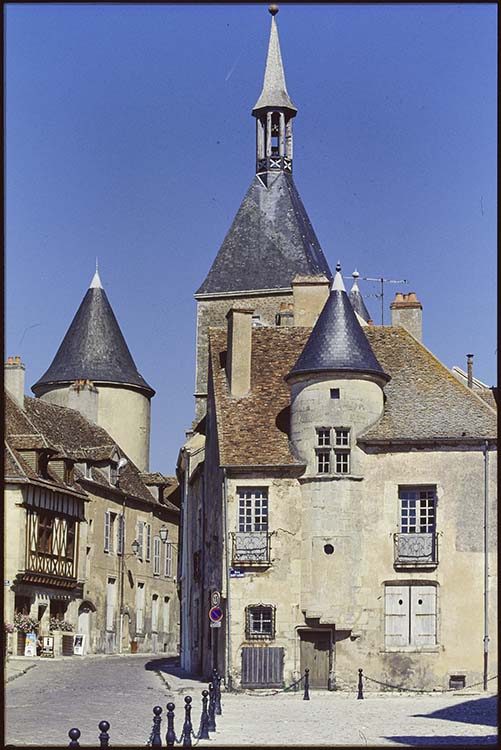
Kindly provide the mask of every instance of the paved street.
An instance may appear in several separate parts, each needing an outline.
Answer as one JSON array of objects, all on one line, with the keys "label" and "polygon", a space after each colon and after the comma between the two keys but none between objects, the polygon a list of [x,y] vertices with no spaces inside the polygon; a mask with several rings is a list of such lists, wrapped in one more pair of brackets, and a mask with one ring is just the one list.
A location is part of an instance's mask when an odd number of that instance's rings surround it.
[{"label": "paved street", "polygon": [[[495,694],[467,690],[452,694],[411,696],[366,694],[364,701],[357,700],[355,694],[313,691],[309,702],[302,700],[302,693],[269,695],[222,694],[223,715],[217,718],[217,731],[209,741],[199,741],[200,746],[276,745],[280,746],[319,745],[397,746],[495,745],[497,737],[497,699]],[[171,699],[176,705],[176,734],[181,735],[184,698],[188,694],[193,697],[193,727],[198,731],[203,683],[187,677],[168,660],[153,656],[117,656],[41,662],[6,686],[6,743],[16,746],[31,745],[42,746],[51,745],[68,746],[68,729],[76,726],[82,731],[81,746],[96,744],[98,735],[97,724],[102,719],[110,720],[110,744],[115,747],[146,744],[151,729],[152,707],[158,703],[164,708]],[[162,726],[162,737],[165,744],[165,720]]]}]

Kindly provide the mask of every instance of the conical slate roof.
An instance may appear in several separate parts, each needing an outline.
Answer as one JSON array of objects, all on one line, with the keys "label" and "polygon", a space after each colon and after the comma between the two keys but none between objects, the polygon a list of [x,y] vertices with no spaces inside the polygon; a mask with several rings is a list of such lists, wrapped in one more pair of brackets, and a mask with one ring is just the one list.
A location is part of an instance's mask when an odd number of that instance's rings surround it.
[{"label": "conical slate roof", "polygon": [[96,270],[90,286],[49,368],[44,374],[32,387],[34,394],[43,385],[72,382],[79,379],[88,379],[98,383],[116,383],[140,387],[150,398],[155,392],[139,373],[131,355]]},{"label": "conical slate roof", "polygon": [[372,350],[352,307],[344,287],[338,266],[331,293],[317,321],[301,354],[288,377],[302,373],[312,373],[326,371],[336,371],[357,372],[376,375],[387,380],[390,378],[385,374]]},{"label": "conical slate roof", "polygon": [[357,271],[353,272],[354,282],[349,294],[349,299],[354,310],[367,323],[371,318],[359,289],[358,284],[358,279],[359,275]]},{"label": "conical slate roof", "polygon": [[277,172],[266,187],[259,177],[255,176],[204,282],[197,291],[197,295],[240,291],[274,289],[290,289],[292,280],[296,274],[307,275],[323,274],[332,280],[332,274],[291,176],[285,172]]},{"label": "conical slate roof", "polygon": [[279,41],[277,25],[273,13],[271,25],[269,44],[262,91],[253,109],[253,115],[260,109],[271,107],[282,107],[292,111],[295,115],[297,109],[292,102],[287,91]]}]

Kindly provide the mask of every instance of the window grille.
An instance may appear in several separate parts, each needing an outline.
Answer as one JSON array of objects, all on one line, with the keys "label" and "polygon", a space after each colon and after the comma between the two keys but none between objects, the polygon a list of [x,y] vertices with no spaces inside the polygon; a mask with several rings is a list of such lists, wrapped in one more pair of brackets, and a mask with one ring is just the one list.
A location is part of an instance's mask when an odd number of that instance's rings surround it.
[{"label": "window grille", "polygon": [[263,605],[251,605],[246,608],[246,638],[249,640],[257,639],[258,640],[272,640],[275,636],[275,607],[271,605]]}]

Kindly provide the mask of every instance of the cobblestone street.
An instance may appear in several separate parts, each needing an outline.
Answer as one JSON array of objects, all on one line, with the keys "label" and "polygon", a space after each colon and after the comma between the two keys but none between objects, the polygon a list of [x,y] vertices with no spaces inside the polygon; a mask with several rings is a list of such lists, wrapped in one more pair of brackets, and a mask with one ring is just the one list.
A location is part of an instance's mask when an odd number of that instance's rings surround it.
[{"label": "cobblestone street", "polygon": [[[365,700],[356,700],[356,694],[313,691],[309,702],[302,700],[302,692],[272,695],[222,694],[223,716],[216,716],[217,732],[198,745],[213,746],[316,746],[401,746],[494,745],[497,740],[497,698],[494,692],[465,691],[440,695],[418,695],[366,694]],[[171,700],[176,704],[175,732],[180,737],[184,715],[184,696],[193,696],[192,720],[195,733],[199,727],[203,682],[188,678],[168,660],[153,656],[140,655],[119,657],[115,656],[41,662],[6,686],[6,744],[21,747],[25,745],[68,747],[68,730],[76,726],[81,730],[80,746],[96,744],[99,732],[96,725],[104,718],[110,722],[110,745],[115,746],[145,746],[151,730],[153,705],[165,706]],[[162,739],[165,746],[165,718],[162,724]]]}]

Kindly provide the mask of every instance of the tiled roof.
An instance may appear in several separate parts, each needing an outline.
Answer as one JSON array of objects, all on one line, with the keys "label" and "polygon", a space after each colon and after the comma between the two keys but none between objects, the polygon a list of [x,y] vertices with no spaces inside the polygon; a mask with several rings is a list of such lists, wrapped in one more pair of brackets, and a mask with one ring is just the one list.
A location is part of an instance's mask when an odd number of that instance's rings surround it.
[{"label": "tiled roof", "polygon": [[290,370],[307,339],[311,329],[290,327],[278,328],[253,328],[252,338],[251,393],[242,399],[232,398],[229,392],[225,370],[221,365],[226,349],[226,331],[217,329],[209,329],[212,371],[216,403],[216,414],[219,438],[220,460],[222,465],[300,465],[291,452],[288,439],[290,394],[289,388],[283,377]]},{"label": "tiled roof", "polygon": [[[477,396],[460,383],[430,352],[401,327],[368,327],[363,330],[381,366],[391,379],[385,386],[385,415],[360,439],[367,440],[397,440],[407,441],[496,437],[496,414]],[[279,328],[264,327],[252,329],[251,393],[240,399],[232,398],[229,392],[224,366],[226,354],[226,332],[221,329],[209,328],[209,335],[215,406],[221,466],[243,466],[300,465],[292,452],[288,442],[290,392],[284,378],[298,357],[311,333],[311,329],[289,327]]]},{"label": "tiled roof", "polygon": [[36,393],[44,384],[73,382],[80,379],[88,379],[97,383],[107,382],[134,385],[151,397],[155,393],[139,373],[131,355],[105,292],[100,286],[92,286],[87,292],[48,370],[42,376],[31,388]]},{"label": "tiled roof", "polygon": [[279,172],[266,187],[256,175],[253,180],[205,280],[198,290],[197,295],[268,289],[290,289],[292,280],[298,274],[309,276],[323,274],[332,280],[332,274],[291,176],[284,172]]},{"label": "tiled roof", "polygon": [[371,318],[371,317],[368,311],[361,293],[358,289],[352,289],[349,294],[349,299],[352,306],[355,312],[359,314],[362,319],[367,323]]},{"label": "tiled roof", "polygon": [[392,378],[385,387],[386,402],[384,417],[364,434],[364,440],[407,439],[411,440],[449,438],[496,438],[496,413],[484,403],[481,398],[465,386],[430,352],[403,328],[398,327],[367,327],[364,331],[382,366]]},{"label": "tiled roof", "polygon": [[347,294],[344,290],[333,289],[326,302],[302,352],[291,371],[290,376],[306,373],[333,371],[359,372],[373,374],[388,379],[372,350],[352,307]]},{"label": "tiled roof", "polygon": [[279,107],[288,109],[295,113],[297,110],[291,100],[287,91],[279,41],[277,25],[274,17],[272,17],[268,50],[262,91],[253,109],[253,115],[258,109],[273,107]]},{"label": "tiled roof", "polygon": [[[24,397],[24,412],[7,393],[5,397],[6,427],[6,440],[25,476],[32,481],[42,481],[14,447],[19,435],[23,435],[23,445],[27,448],[36,448],[42,436],[47,445],[55,447],[61,457],[65,456],[75,461],[108,461],[117,449],[116,443],[104,429],[86,419],[78,411],[48,403],[39,399]],[[130,459],[121,473],[120,489],[130,495],[155,505],[160,505],[152,496],[141,478],[139,470]],[[93,481],[110,489],[115,489],[110,483],[105,473],[97,467],[92,467]],[[68,487],[51,471],[49,481],[62,489]],[[85,487],[89,482],[77,470],[76,475]],[[32,446],[25,435],[30,428],[33,438]],[[78,484],[70,488],[74,491],[79,491]]]}]

